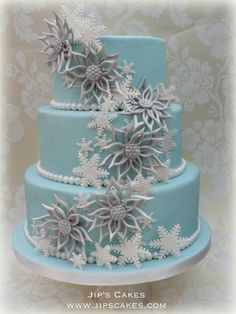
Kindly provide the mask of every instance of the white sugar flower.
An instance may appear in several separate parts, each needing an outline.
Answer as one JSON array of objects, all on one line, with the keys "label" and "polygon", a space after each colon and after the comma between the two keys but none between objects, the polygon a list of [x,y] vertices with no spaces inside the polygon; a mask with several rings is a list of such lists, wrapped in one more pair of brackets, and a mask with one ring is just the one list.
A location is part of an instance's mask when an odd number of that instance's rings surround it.
[{"label": "white sugar flower", "polygon": [[143,202],[151,199],[150,197],[134,194],[131,189],[131,185],[122,186],[112,178],[111,181],[105,193],[94,195],[94,198],[82,207],[89,211],[89,216],[93,218],[93,223],[89,230],[91,230],[95,228],[99,228],[100,235],[99,242],[101,242],[104,238],[109,237],[110,242],[118,234],[121,238],[125,237],[128,231],[134,232],[142,230],[137,222],[137,217],[145,217],[152,221],[153,219],[146,214],[140,207]]}]

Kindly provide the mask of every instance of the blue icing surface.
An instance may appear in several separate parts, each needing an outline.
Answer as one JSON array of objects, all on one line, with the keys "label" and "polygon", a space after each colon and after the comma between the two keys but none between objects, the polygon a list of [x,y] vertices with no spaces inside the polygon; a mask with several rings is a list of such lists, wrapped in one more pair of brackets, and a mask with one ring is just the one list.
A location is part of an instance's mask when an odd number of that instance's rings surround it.
[{"label": "blue icing surface", "polygon": [[[100,39],[105,46],[105,48],[108,54],[120,53],[118,65],[122,63],[124,59],[129,62],[133,62],[134,64],[135,75],[134,76],[133,85],[137,87],[144,76],[148,79],[148,84],[150,84],[154,87],[158,83],[166,84],[166,51],[165,40],[159,38],[146,36],[101,36]],[[65,89],[62,75],[55,73],[53,76],[53,87],[54,99],[59,102],[80,102],[80,93],[78,88]],[[78,45],[73,48],[76,52],[80,50],[80,46]]]},{"label": "blue icing surface", "polygon": [[[189,162],[186,171],[181,175],[171,180],[170,183],[162,183],[154,185],[151,195],[154,198],[145,203],[141,208],[149,215],[152,211],[156,220],[151,229],[147,228],[143,231],[144,241],[149,241],[156,237],[156,229],[159,224],[170,230],[175,224],[179,223],[182,227],[181,236],[190,236],[197,230],[198,216],[199,188],[199,172],[197,167]],[[31,219],[37,217],[46,213],[46,210],[42,207],[42,203],[50,205],[55,202],[55,193],[71,207],[74,202],[73,197],[79,194],[90,195],[96,190],[92,188],[86,188],[54,182],[43,178],[37,174],[35,166],[31,166],[27,171],[25,175],[25,187],[28,224],[30,232]],[[96,240],[98,236],[98,230],[92,230],[91,237]],[[88,243],[88,250],[93,250],[94,246]]]},{"label": "blue icing surface", "polygon": [[[79,111],[66,111],[56,110],[46,106],[40,108],[38,117],[39,127],[39,146],[41,165],[45,170],[59,175],[68,176],[73,176],[72,169],[80,164],[77,157],[78,153],[78,148],[76,143],[81,142],[82,138],[95,142],[96,129],[91,129],[87,127],[88,123],[92,121],[91,112]],[[180,166],[182,155],[182,110],[181,106],[176,104],[177,105],[172,105],[171,112],[174,118],[168,119],[168,125],[170,130],[176,129],[177,133],[175,137],[176,145],[176,149],[172,152],[171,159],[171,167],[175,168]],[[124,119],[131,119],[132,115],[127,115],[119,114],[117,119],[113,120],[112,124],[116,127],[120,127],[124,125]],[[101,160],[107,155],[100,153],[100,149],[98,148],[93,152],[101,154]],[[111,175],[115,175],[116,173],[114,169],[109,170]],[[107,138],[111,137],[110,131]]]}]

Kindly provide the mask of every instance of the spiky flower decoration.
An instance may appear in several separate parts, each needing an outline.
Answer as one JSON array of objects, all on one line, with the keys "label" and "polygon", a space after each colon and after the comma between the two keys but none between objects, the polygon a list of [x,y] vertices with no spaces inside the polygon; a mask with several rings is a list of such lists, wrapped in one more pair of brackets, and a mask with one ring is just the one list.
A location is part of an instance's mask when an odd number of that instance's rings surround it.
[{"label": "spiky flower decoration", "polygon": [[61,72],[68,69],[71,59],[71,46],[74,40],[73,37],[73,31],[69,27],[66,21],[61,19],[60,16],[54,13],[55,19],[54,23],[47,20],[45,20],[49,28],[50,33],[42,32],[43,36],[37,37],[44,43],[44,48],[40,52],[46,55],[48,58],[47,62],[50,67],[52,67],[52,72],[56,71]]},{"label": "spiky flower decoration", "polygon": [[123,238],[126,236],[128,231],[134,232],[141,231],[141,229],[137,221],[138,218],[143,217],[152,221],[152,218],[147,215],[140,207],[143,202],[152,198],[136,194],[131,189],[131,185],[121,185],[112,178],[105,192],[100,194],[94,195],[94,199],[81,207],[89,211],[88,215],[94,219],[89,231],[98,227],[100,232],[99,239],[100,244],[104,238],[109,237],[110,242],[116,235],[118,235]]},{"label": "spiky flower decoration", "polygon": [[89,224],[93,221],[85,216],[77,212],[74,206],[70,207],[62,200],[55,194],[56,203],[51,206],[43,204],[42,205],[49,213],[39,217],[33,219],[34,224],[37,224],[39,230],[41,229],[43,230],[44,238],[52,240],[55,245],[57,252],[64,252],[68,260],[71,256],[73,252],[77,252],[81,253],[86,259],[85,242],[88,241],[93,242],[85,228],[86,223]]},{"label": "spiky flower decoration", "polygon": [[107,155],[100,164],[102,165],[108,164],[108,168],[115,167],[117,170],[118,180],[126,177],[130,179],[141,173],[142,175],[144,170],[155,174],[155,167],[160,166],[166,167],[164,160],[162,162],[163,153],[158,149],[158,145],[165,139],[157,134],[160,129],[150,132],[145,132],[145,127],[143,123],[139,123],[137,128],[132,120],[123,128],[120,129],[112,127],[113,142],[110,144],[102,148],[102,150],[106,151]]},{"label": "spiky flower decoration", "polygon": [[155,128],[161,127],[165,130],[168,131],[166,120],[172,117],[170,113],[170,106],[176,98],[172,93],[174,89],[165,89],[163,85],[159,84],[156,88],[152,89],[151,85],[147,85],[146,79],[143,79],[139,87],[140,94],[135,97],[130,97],[128,104],[128,111],[130,114],[134,114],[134,120],[137,125],[139,118],[146,124],[149,130],[153,130],[155,126]]},{"label": "spiky flower decoration", "polygon": [[99,53],[92,50],[86,47],[84,47],[81,53],[76,53],[74,57],[75,59],[75,65],[68,69],[68,74],[71,79],[68,83],[66,87],[68,88],[75,87],[79,87],[81,90],[81,98],[89,99],[90,100],[95,99],[99,105],[103,97],[111,95],[111,93],[120,93],[119,82],[121,75],[117,72],[116,68],[118,59],[118,53],[110,55],[107,54],[104,47],[103,47]]}]

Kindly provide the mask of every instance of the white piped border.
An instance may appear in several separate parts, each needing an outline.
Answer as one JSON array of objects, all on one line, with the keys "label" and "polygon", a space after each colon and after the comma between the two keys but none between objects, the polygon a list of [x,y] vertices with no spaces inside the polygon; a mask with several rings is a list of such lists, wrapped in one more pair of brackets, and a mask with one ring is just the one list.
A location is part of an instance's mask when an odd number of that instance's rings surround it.
[{"label": "white piped border", "polygon": [[[201,230],[201,223],[199,219],[198,220],[198,225],[196,231],[189,237],[181,237],[179,238],[180,244],[180,250],[182,250],[188,247],[195,242],[198,237],[199,237]],[[24,231],[26,238],[29,242],[29,243],[35,247],[37,242],[34,239],[30,234],[28,230],[27,223],[27,221],[25,221],[24,227]],[[157,252],[151,253],[150,251],[150,255],[149,255],[141,260],[142,262],[146,260],[158,259],[158,254]],[[51,254],[49,255],[51,256],[55,256],[56,258],[67,259],[64,253],[58,252],[55,255]],[[88,256],[87,258],[87,262],[91,264],[92,264],[95,262],[93,257],[92,256]]]},{"label": "white piped border", "polygon": [[[74,185],[81,185],[81,180],[79,177],[69,176],[65,176],[58,174],[53,173],[46,170],[41,167],[40,161],[38,161],[36,165],[37,171],[39,175],[45,178],[56,182]],[[186,168],[187,164],[186,160],[184,159],[182,159],[182,161],[181,165],[177,168],[171,168],[170,170],[170,174],[169,178],[172,178],[178,176],[184,172]],[[109,179],[103,179],[102,182],[103,186],[107,186],[109,183]]]}]

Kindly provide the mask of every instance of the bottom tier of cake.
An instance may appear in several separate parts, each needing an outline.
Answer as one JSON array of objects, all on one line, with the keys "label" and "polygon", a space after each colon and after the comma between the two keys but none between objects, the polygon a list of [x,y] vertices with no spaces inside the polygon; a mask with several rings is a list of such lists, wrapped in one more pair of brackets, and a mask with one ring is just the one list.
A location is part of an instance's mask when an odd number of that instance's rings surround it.
[{"label": "bottom tier of cake", "polygon": [[[199,172],[196,166],[188,162],[186,170],[182,175],[172,179],[167,183],[162,183],[153,185],[151,195],[153,198],[144,203],[140,209],[153,219],[151,224],[145,223],[145,219],[138,222],[141,227],[141,232],[135,233],[128,232],[127,239],[132,250],[132,240],[134,245],[144,248],[138,252],[148,252],[145,259],[156,258],[162,259],[168,255],[174,255],[178,257],[181,250],[193,243],[200,231],[200,225],[198,221],[199,185]],[[92,188],[84,188],[76,186],[54,182],[46,179],[38,175],[35,165],[27,170],[25,177],[26,209],[27,211],[27,224],[25,228],[26,235],[33,245],[37,245],[36,241],[37,237],[33,236],[32,223],[34,218],[48,214],[47,208],[42,205],[52,206],[55,202],[55,195],[61,199],[69,208],[75,204],[75,198],[79,195],[89,196],[96,191]],[[100,252],[106,244],[114,245],[114,251],[121,250],[121,242],[117,241],[116,237],[110,242],[109,238],[104,239],[100,247],[96,247],[99,237],[99,228],[95,228],[88,233],[92,241],[86,241],[85,250],[87,258],[93,252],[100,249]],[[56,257],[68,258],[67,253],[59,253],[64,250],[62,245],[62,249],[55,252]],[[90,217],[85,210],[77,209],[82,214],[87,217]],[[63,244],[62,239],[59,245]]]}]

